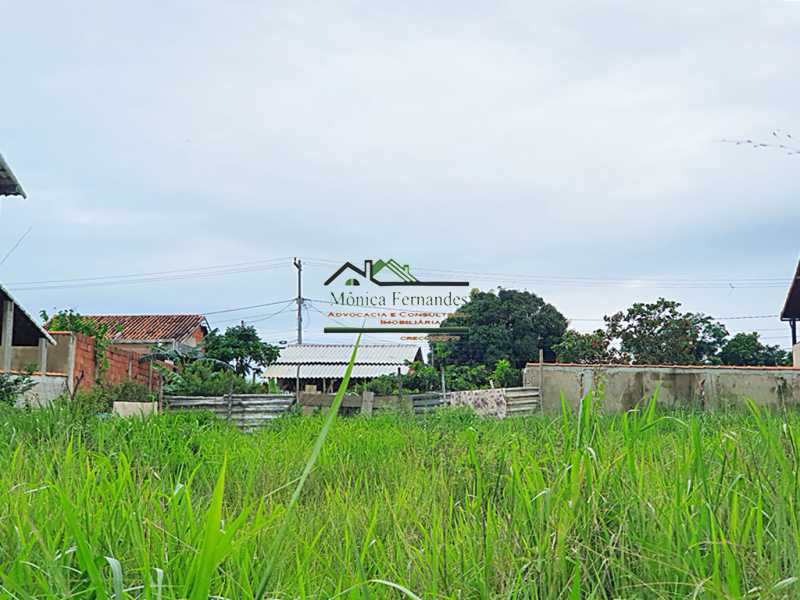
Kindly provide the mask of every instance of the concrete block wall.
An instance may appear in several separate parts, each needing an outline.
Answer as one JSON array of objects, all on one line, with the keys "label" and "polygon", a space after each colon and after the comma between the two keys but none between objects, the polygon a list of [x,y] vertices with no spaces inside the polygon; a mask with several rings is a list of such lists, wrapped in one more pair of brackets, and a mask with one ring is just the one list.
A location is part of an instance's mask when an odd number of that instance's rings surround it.
[{"label": "concrete block wall", "polygon": [[[51,373],[67,374],[68,369],[67,365],[69,338],[70,334],[58,334],[51,334],[56,342],[56,345],[49,344],[47,348],[47,359],[46,372]],[[40,359],[40,351],[38,346],[16,346],[12,348],[12,355],[11,370],[17,372],[23,372],[31,366],[35,366],[34,370],[38,372]],[[2,346],[0,346],[0,352],[2,352]]]},{"label": "concrete block wall", "polygon": [[[591,391],[604,390],[603,408],[610,411],[629,410],[659,389],[659,405],[679,408],[717,409],[743,405],[748,397],[761,406],[800,406],[800,369],[773,367],[697,367],[545,364],[543,368],[542,403],[544,410],[560,410],[562,394],[570,406],[577,407],[581,398]],[[523,374],[524,385],[539,387],[539,364],[528,364]]]},{"label": "concrete block wall", "polygon": [[[108,347],[105,352],[105,356],[108,361],[108,367],[103,376],[103,382],[109,384],[118,384],[130,379],[134,380],[148,387],[152,392],[157,393],[161,388],[161,375],[148,363],[139,363],[142,354],[113,347]],[[94,385],[98,366],[95,359],[95,343],[94,338],[75,333],[75,359],[73,377],[74,384],[79,385],[81,389],[88,390]]]},{"label": "concrete block wall", "polygon": [[33,388],[25,393],[23,397],[17,401],[17,406],[22,406],[41,407],[49,405],[52,401],[67,392],[67,375],[34,375],[32,378],[35,384]]}]

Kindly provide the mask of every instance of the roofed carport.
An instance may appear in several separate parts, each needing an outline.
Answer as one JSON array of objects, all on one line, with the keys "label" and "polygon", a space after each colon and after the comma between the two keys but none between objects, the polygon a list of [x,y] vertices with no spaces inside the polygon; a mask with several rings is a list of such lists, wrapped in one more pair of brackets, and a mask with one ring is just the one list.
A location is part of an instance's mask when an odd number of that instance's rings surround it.
[{"label": "roofed carport", "polygon": [[794,278],[791,283],[785,304],[780,316],[782,321],[789,321],[792,333],[792,346],[797,345],[797,321],[800,320],[800,262],[799,260]]},{"label": "roofed carport", "polygon": [[9,372],[11,368],[13,347],[31,347],[39,346],[41,354],[40,365],[46,365],[47,344],[55,344],[54,339],[22,307],[5,288],[0,285],[0,305],[2,309],[0,321],[0,372]]}]

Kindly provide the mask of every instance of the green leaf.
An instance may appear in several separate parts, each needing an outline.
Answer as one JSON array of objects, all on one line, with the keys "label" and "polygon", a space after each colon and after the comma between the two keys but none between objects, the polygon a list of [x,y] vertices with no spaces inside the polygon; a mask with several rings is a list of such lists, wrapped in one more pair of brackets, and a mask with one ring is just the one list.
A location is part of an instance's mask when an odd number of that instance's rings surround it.
[{"label": "green leaf", "polygon": [[256,590],[255,599],[261,599],[264,595],[272,577],[283,540],[285,538],[294,508],[301,494],[306,481],[315,464],[333,422],[338,414],[341,404],[348,387],[361,338],[359,333],[341,383],[329,410],[327,417],[312,449],[311,453],[291,498],[279,530],[274,539],[267,559],[267,563],[261,580]]}]

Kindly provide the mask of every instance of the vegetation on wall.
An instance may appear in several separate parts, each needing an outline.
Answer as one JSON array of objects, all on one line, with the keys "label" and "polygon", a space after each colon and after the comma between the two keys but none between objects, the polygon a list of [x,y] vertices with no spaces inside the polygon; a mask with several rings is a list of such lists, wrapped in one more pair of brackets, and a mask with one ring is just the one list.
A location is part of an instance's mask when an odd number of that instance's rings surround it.
[{"label": "vegetation on wall", "polygon": [[103,383],[103,377],[109,366],[109,362],[105,352],[111,343],[110,334],[121,330],[121,326],[111,326],[106,323],[101,323],[84,317],[73,309],[63,309],[50,316],[43,309],[40,313],[41,318],[45,321],[47,329],[51,331],[63,331],[76,333],[94,338],[95,377],[96,383]]}]

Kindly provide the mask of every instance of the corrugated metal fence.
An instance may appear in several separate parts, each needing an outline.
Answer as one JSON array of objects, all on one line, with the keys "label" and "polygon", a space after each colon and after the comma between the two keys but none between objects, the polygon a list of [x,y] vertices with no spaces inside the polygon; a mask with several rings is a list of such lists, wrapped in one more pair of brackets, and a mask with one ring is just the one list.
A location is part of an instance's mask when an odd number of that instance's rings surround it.
[{"label": "corrugated metal fence", "polygon": [[520,387],[518,388],[506,388],[504,392],[506,400],[507,410],[507,416],[516,416],[531,415],[537,412],[541,409],[540,389],[531,387]]},{"label": "corrugated metal fence", "polygon": [[[166,407],[170,410],[206,410],[244,429],[249,430],[262,426],[268,421],[288,412],[295,400],[294,394],[274,394],[272,395],[237,395],[218,397],[168,396],[164,398]],[[502,392],[506,407],[505,416],[519,416],[535,414],[541,408],[539,388],[522,387],[499,390],[492,390],[492,392]],[[430,392],[406,396],[410,399],[414,414],[424,414],[450,404],[450,397],[439,392]],[[333,395],[302,393],[301,405],[307,408],[330,406]],[[400,407],[402,403],[399,399],[392,397],[375,397],[370,406],[369,414],[373,406],[377,408]],[[346,396],[342,404],[343,410],[353,413],[363,408],[361,395]]]},{"label": "corrugated metal fence", "polygon": [[270,420],[286,413],[294,402],[294,394],[275,394],[273,395],[237,395],[218,397],[177,396],[168,396],[164,398],[166,407],[171,410],[200,410],[211,411],[221,418],[235,424],[243,429],[250,430],[261,426]]},{"label": "corrugated metal fence", "polygon": [[431,392],[429,393],[415,394],[410,396],[412,403],[414,414],[423,414],[434,410],[440,407],[449,404],[441,392]]}]

